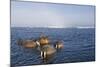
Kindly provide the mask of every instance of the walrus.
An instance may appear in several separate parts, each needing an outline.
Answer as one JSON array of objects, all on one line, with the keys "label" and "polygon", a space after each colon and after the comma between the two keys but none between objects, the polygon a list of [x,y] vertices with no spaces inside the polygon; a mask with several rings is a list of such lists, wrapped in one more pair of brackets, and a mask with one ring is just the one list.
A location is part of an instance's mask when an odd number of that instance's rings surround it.
[{"label": "walrus", "polygon": [[49,44],[50,42],[49,38],[47,36],[43,36],[39,38],[39,42],[41,46],[43,46]]},{"label": "walrus", "polygon": [[55,44],[55,48],[58,49],[62,49],[64,46],[62,41],[57,41]]},{"label": "walrus", "polygon": [[21,45],[26,48],[35,48],[37,45],[35,41],[33,40],[21,40],[17,42],[19,43],[17,44]]},{"label": "walrus", "polygon": [[46,45],[42,47],[41,50],[41,57],[43,60],[47,60],[53,56],[55,54],[56,50],[56,49],[53,48],[53,47],[49,45]]}]

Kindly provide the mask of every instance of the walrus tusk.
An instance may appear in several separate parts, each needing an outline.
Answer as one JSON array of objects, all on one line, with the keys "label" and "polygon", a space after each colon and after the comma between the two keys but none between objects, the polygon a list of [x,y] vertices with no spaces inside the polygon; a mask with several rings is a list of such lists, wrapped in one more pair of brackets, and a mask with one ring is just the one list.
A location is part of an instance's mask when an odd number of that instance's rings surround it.
[{"label": "walrus tusk", "polygon": [[40,45],[40,44],[37,40],[36,43],[39,47]]},{"label": "walrus tusk", "polygon": [[41,52],[41,56],[42,58],[46,58],[46,52],[42,51]]}]

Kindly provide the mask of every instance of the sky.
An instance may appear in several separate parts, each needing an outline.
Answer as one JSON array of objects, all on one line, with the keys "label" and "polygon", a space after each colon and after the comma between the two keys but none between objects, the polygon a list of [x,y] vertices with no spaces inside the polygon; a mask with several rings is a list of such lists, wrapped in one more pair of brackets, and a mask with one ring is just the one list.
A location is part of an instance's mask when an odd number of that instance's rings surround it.
[{"label": "sky", "polygon": [[87,5],[79,5],[65,4],[61,4],[47,3],[31,2],[26,2],[22,1],[24,2],[18,1],[11,1],[11,27],[42,27],[57,28],[75,27],[94,27],[95,23],[95,6]]}]

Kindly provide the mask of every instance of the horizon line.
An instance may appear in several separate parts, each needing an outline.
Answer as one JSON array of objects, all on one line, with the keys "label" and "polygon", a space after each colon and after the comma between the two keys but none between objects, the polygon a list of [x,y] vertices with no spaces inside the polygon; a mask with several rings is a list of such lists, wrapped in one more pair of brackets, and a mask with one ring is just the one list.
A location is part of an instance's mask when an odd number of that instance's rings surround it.
[{"label": "horizon line", "polygon": [[[18,27],[20,28],[80,28],[78,29],[85,28],[96,28],[94,27]],[[17,27],[18,26],[11,26],[11,28]]]}]

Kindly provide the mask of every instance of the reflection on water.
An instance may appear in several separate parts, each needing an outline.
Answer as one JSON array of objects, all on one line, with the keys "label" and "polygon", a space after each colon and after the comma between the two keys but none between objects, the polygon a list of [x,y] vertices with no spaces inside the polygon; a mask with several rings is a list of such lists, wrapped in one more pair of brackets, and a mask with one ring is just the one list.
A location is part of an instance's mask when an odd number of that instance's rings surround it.
[{"label": "reflection on water", "polygon": [[[27,29],[28,28],[11,28],[11,65],[21,66],[30,65],[44,64],[48,64],[63,63],[79,62],[90,61],[94,61],[95,59],[95,30],[91,28],[92,29],[65,29],[67,28],[61,29],[40,29],[36,28],[38,29],[31,28]],[[41,57],[41,55],[40,51],[36,50],[37,49],[33,49],[23,48],[23,47],[16,44],[16,40],[21,39],[19,38],[24,39],[29,39],[33,38],[34,39],[38,38],[41,33],[39,32],[43,32],[50,37],[50,40],[54,41],[58,39],[59,40],[63,40],[64,42],[64,47],[61,51],[57,50],[57,52],[52,56],[47,59],[43,60]]]}]

